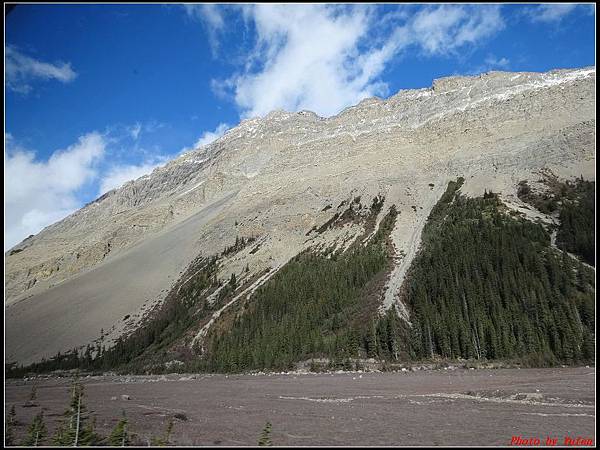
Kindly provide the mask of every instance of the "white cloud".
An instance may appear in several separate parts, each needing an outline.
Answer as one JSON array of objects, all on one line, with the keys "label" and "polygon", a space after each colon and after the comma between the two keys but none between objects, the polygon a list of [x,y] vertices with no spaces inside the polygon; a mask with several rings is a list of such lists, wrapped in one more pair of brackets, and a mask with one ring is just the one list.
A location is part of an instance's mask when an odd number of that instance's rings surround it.
[{"label": "white cloud", "polygon": [[311,110],[323,116],[331,116],[367,97],[388,95],[388,85],[380,79],[384,70],[399,56],[410,47],[423,56],[455,56],[467,46],[476,46],[504,27],[499,5],[464,6],[446,5],[425,8],[412,15],[403,9],[387,17],[376,14],[375,9],[362,5],[344,6],[308,5],[246,5],[242,10],[246,21],[253,23],[256,34],[255,46],[241,70],[226,80],[213,80],[213,90],[219,95],[230,95],[241,110],[242,117],[264,116],[272,110],[283,109],[288,111]]},{"label": "white cloud", "polygon": [[533,22],[541,22],[546,23],[559,22],[574,10],[579,5],[575,4],[567,4],[556,3],[552,4],[544,4],[527,10],[527,14]]},{"label": "white cloud", "polygon": [[59,62],[54,64],[37,60],[20,52],[13,47],[7,45],[5,56],[5,74],[6,84],[8,88],[14,91],[26,94],[32,90],[31,82],[35,79],[51,80],[53,79],[65,83],[73,81],[77,76],[71,67],[70,63]]},{"label": "white cloud", "polygon": [[136,124],[130,127],[128,127],[128,130],[133,140],[137,140],[142,130],[142,126],[138,121]]},{"label": "white cloud", "polygon": [[210,131],[204,132],[201,136],[196,142],[194,147],[197,148],[207,145],[211,143],[223,135],[230,127],[224,123],[220,123],[214,131]]},{"label": "white cloud", "polygon": [[202,134],[192,147],[186,147],[181,150],[180,154],[186,153],[186,152],[197,149],[203,146],[205,146],[211,143],[222,136],[230,127],[228,124],[220,123],[214,131],[207,131]]},{"label": "white cloud", "polygon": [[218,34],[223,30],[225,23],[222,10],[217,4],[184,4],[183,6],[188,16],[191,18],[199,20],[203,23],[207,32],[210,46],[214,57],[217,53],[219,48]]},{"label": "white cloud", "polygon": [[[122,141],[145,130],[148,126],[138,124],[127,128],[127,134],[122,134],[123,126],[115,132],[108,131],[103,134],[93,132],[80,137],[77,142],[66,149],[55,151],[46,162],[37,159],[35,153],[18,145],[10,134],[5,134],[5,250],[13,246],[29,235],[38,233],[45,227],[62,219],[82,207],[85,202],[83,197],[91,194],[99,196],[112,189],[117,188],[129,181],[150,173],[169,159],[167,155],[157,155],[155,151],[150,154],[136,147],[134,152],[129,148],[121,148]],[[125,158],[130,159],[139,159],[140,155],[145,155],[145,160],[139,164],[114,162]],[[162,126],[155,123],[151,128]]]},{"label": "white cloud", "polygon": [[99,196],[109,191],[120,187],[127,182],[148,174],[152,172],[156,168],[162,165],[166,162],[167,158],[163,157],[158,157],[151,161],[148,161],[138,165],[133,164],[117,165],[110,167],[101,179],[98,194]]},{"label": "white cloud", "polygon": [[438,7],[424,9],[417,14],[410,27],[415,41],[420,46],[429,54],[452,54],[465,45],[475,45],[502,29],[504,25],[498,6],[481,5],[468,7],[452,5],[443,5]]},{"label": "white cloud", "polygon": [[97,177],[96,165],[104,155],[106,144],[104,137],[94,132],[80,137],[77,143],[63,150],[58,150],[46,161],[36,161],[35,154],[17,145],[9,134],[5,136],[5,250],[13,246],[29,235],[37,233],[47,226],[68,215],[81,206],[76,196],[78,190]]},{"label": "white cloud", "polygon": [[245,117],[262,116],[273,110],[282,108],[291,111],[306,109],[312,110],[322,115],[331,115],[367,96],[384,93],[383,86],[366,80],[361,80],[361,68],[353,62],[358,55],[357,49],[360,39],[368,35],[368,14],[364,8],[354,8],[351,12],[335,14],[334,8],[318,5],[286,6],[254,5],[250,11],[258,33],[256,50],[247,64],[248,68],[254,66],[255,61],[263,62],[259,71],[249,70],[233,78],[235,100]]},{"label": "white cloud", "polygon": [[485,59],[483,63],[470,70],[467,71],[466,74],[473,75],[491,71],[494,70],[508,70],[510,67],[510,60],[505,57],[497,57],[493,54],[489,54]]},{"label": "white cloud", "polygon": [[497,68],[504,69],[508,68],[510,64],[510,60],[505,57],[498,58],[492,55],[490,55],[485,59],[485,63],[491,68]]}]

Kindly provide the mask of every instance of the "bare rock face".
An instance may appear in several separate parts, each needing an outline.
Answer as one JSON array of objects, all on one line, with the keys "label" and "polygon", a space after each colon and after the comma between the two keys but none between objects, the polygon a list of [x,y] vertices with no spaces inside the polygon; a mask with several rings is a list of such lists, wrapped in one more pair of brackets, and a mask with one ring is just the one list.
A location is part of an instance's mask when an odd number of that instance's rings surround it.
[{"label": "bare rock face", "polygon": [[491,72],[473,77],[452,77],[435,80],[432,88],[401,91],[388,99],[367,99],[331,118],[322,118],[311,112],[290,113],[276,110],[263,118],[246,120],[210,145],[191,151],[146,175],[108,193],[63,220],[26,239],[5,254],[6,338],[7,360],[29,362],[93,341],[102,329],[114,337],[123,331],[123,316],[140,317],[154,301],[160,301],[185,267],[199,254],[213,255],[234,242],[236,236],[257,238],[258,248],[248,247],[225,261],[219,276],[227,279],[233,272],[241,278],[276,269],[307,247],[346,243],[362,233],[361,227],[353,224],[320,235],[309,231],[331,219],[340,203],[359,196],[368,205],[377,194],[386,197],[382,216],[393,203],[400,212],[392,236],[397,252],[397,265],[389,279],[381,309],[396,305],[399,313],[409,319],[396,294],[419,244],[422,225],[450,179],[465,177],[463,193],[480,196],[486,188],[502,194],[504,198],[515,197],[519,180],[536,178],[539,169],[548,169],[562,177],[581,176],[594,180],[595,118],[595,67],[542,73]]}]

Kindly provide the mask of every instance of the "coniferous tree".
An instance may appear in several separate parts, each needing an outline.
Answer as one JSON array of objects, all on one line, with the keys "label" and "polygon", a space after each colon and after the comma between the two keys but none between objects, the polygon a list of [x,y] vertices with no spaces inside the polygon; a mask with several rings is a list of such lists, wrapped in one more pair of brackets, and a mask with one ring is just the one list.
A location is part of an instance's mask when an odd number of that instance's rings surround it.
[{"label": "coniferous tree", "polygon": [[23,406],[26,407],[34,407],[38,405],[35,401],[37,398],[37,389],[35,385],[32,385],[32,387],[29,396],[27,400]]},{"label": "coniferous tree", "polygon": [[161,437],[153,437],[151,440],[151,444],[157,446],[167,446],[171,444],[170,441],[174,425],[173,419],[171,416],[168,420],[165,431],[165,434]]},{"label": "coniferous tree", "polygon": [[36,447],[41,444],[44,440],[47,434],[47,429],[43,419],[43,412],[39,412],[34,418],[27,431],[27,435],[24,440],[22,445],[27,446],[32,446]]},{"label": "coniferous tree", "polygon": [[14,438],[15,440],[14,432],[14,428],[16,424],[16,415],[15,406],[12,404],[9,413],[6,417],[5,434],[5,445],[9,446],[14,445]]},{"label": "coniferous tree", "polygon": [[109,445],[114,446],[118,446],[123,447],[128,446],[130,442],[130,438],[128,430],[128,421],[126,417],[124,410],[122,413],[122,417],[117,423],[113,429],[108,439]]},{"label": "coniferous tree", "polygon": [[84,388],[79,379],[75,378],[72,384],[71,391],[71,398],[69,407],[64,414],[64,417],[56,431],[53,440],[54,445],[67,446],[95,445],[102,439],[95,431],[95,419],[88,416],[86,407],[84,401]]},{"label": "coniferous tree", "polygon": [[72,445],[72,442],[67,435],[68,431],[67,421],[64,417],[59,423],[56,429],[52,438],[52,445],[59,446],[67,446]]},{"label": "coniferous tree", "polygon": [[267,421],[264,428],[263,429],[259,438],[258,443],[259,446],[272,446],[271,435],[272,427],[271,422]]},{"label": "coniferous tree", "polygon": [[29,400],[30,402],[34,402],[36,400],[37,396],[37,389],[35,385],[33,385],[30,393]]}]

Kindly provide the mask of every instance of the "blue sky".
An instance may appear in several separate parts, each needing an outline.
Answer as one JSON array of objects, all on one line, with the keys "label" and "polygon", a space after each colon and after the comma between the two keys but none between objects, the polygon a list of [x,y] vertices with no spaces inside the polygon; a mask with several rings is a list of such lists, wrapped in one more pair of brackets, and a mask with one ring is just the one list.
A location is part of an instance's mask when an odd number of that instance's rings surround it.
[{"label": "blue sky", "polygon": [[210,142],[245,117],[263,116],[272,109],[312,110],[323,116],[331,116],[366,97],[394,95],[399,89],[429,87],[435,77],[474,74],[490,70],[539,71],[595,65],[595,8],[591,5],[314,5],[288,6],[252,5],[131,5],[18,5],[6,18],[5,43],[5,249],[70,213],[111,188],[138,177],[184,151]]}]

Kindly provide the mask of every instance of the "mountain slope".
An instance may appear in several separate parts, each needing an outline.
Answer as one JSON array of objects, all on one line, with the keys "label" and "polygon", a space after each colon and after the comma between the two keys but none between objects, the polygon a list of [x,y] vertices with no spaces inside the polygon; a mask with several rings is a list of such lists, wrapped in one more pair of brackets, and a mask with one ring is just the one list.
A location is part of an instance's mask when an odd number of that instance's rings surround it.
[{"label": "mountain slope", "polygon": [[548,168],[561,177],[580,176],[594,180],[595,104],[595,67],[538,74],[493,72],[475,77],[452,77],[434,81],[433,88],[400,92],[387,100],[369,99],[327,120],[308,112],[295,113],[273,112],[265,118],[245,121],[210,146],[190,152],[148,175],[111,192],[67,218],[19,244],[6,254],[7,360],[30,362],[93,341],[104,329],[114,339],[123,329],[123,317],[140,318],[142,305],[163,300],[169,288],[197,255],[210,256],[221,252],[239,237],[256,237],[256,244],[223,258],[216,277],[226,281],[233,273],[244,282],[272,272],[309,247],[348,245],[365,232],[362,222],[349,220],[322,233],[311,232],[344,212],[355,197],[368,206],[378,194],[386,198],[377,225],[394,204],[400,214],[390,235],[397,255],[383,294],[382,310],[395,304],[404,311],[397,294],[420,240],[420,229],[449,181],[461,175],[466,180],[461,192],[478,197],[487,187],[509,199],[516,197],[519,180],[534,180],[539,169]]}]

